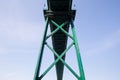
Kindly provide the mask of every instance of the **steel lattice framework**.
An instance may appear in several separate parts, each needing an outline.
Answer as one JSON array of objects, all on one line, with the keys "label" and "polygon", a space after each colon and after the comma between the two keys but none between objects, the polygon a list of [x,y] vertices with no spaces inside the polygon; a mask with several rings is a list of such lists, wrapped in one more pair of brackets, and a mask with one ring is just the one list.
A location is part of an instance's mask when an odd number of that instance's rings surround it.
[{"label": "steel lattice framework", "polygon": [[[47,0],[48,8],[48,10],[44,10],[44,15],[46,22],[45,29],[44,33],[41,47],[39,57],[38,55],[38,59],[34,76],[34,79],[32,80],[40,80],[50,71],[53,66],[56,66],[57,80],[62,80],[63,78],[64,65],[65,66],[69,69],[69,70],[77,79],[78,80],[85,80],[84,72],[81,59],[80,52],[79,48],[76,34],[75,29],[74,23],[73,23],[75,16],[76,10],[72,10],[71,8],[72,4],[72,0]],[[41,66],[41,65],[43,54],[44,47],[45,45],[51,50],[54,55],[55,60],[54,61],[42,74],[39,74]],[[76,73],[65,61],[65,57],[69,49],[71,49],[71,48],[73,45],[76,51],[77,61],[78,62],[79,74]],[[47,39],[51,37],[52,39],[52,45],[54,46],[50,46],[47,42]],[[72,43],[70,44],[67,44],[68,36],[72,41]],[[47,35],[48,27],[50,27],[51,33]],[[69,33],[69,27],[71,27],[72,35],[70,34]],[[68,45],[68,47],[66,46]]]}]

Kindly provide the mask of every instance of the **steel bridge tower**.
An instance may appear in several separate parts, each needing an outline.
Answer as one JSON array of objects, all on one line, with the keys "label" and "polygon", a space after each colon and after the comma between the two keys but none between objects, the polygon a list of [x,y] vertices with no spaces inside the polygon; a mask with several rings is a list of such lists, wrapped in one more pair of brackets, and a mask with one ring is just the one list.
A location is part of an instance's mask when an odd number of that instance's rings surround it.
[{"label": "steel bridge tower", "polygon": [[[53,66],[56,66],[56,70],[57,80],[63,80],[63,76],[64,66],[66,66],[69,70],[77,79],[78,80],[85,80],[85,78],[82,63],[79,48],[75,31],[75,27],[73,22],[75,18],[76,10],[72,10],[72,0],[47,0],[48,10],[44,10],[44,15],[46,22],[45,29],[42,42],[40,53],[38,57],[38,59],[34,75],[34,79],[32,80],[42,80],[43,77],[50,71]],[[43,73],[43,74],[40,75],[41,62],[42,60],[44,47],[45,45],[51,50],[54,55],[54,62],[50,65],[49,66]],[[75,48],[77,61],[79,70],[79,74],[76,73],[65,61],[65,57],[67,52],[73,45]],[[48,44],[46,40],[51,37],[52,39],[52,47]],[[71,38],[72,42],[71,44],[67,45],[68,37]],[[48,27],[50,27],[51,33],[48,35],[47,36]],[[72,35],[70,34],[69,33],[69,28],[71,29]]]}]

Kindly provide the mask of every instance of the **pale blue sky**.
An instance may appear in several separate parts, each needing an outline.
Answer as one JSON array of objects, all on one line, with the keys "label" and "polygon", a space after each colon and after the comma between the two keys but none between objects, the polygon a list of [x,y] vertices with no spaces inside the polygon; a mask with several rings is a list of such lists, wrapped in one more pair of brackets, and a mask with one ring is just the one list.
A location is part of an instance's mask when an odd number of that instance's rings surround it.
[{"label": "pale blue sky", "polygon": [[[76,31],[82,59],[86,78],[86,80],[120,80],[120,1],[118,0],[73,0],[73,4],[76,6],[72,8],[77,10],[75,22]],[[40,45],[44,28],[45,24],[45,23],[43,15],[44,3],[46,3],[46,0],[0,0],[0,80],[32,80],[33,78],[35,68],[38,54],[39,53]],[[51,72],[50,77],[49,74],[46,78],[46,79],[53,80],[54,78],[51,74],[55,75],[54,70],[54,68]],[[53,60],[53,56],[52,56],[48,54],[45,58],[51,60]],[[47,60],[45,60],[44,67],[49,64]],[[65,77],[65,80],[71,79],[71,77],[67,76],[69,77]],[[46,49],[45,53],[50,53],[50,51]],[[69,63],[73,66],[74,67],[73,63]],[[69,61],[69,58],[65,59]],[[73,53],[72,49],[70,52]],[[67,71],[66,74],[64,75],[67,75]],[[74,57],[69,57],[72,58]]]}]

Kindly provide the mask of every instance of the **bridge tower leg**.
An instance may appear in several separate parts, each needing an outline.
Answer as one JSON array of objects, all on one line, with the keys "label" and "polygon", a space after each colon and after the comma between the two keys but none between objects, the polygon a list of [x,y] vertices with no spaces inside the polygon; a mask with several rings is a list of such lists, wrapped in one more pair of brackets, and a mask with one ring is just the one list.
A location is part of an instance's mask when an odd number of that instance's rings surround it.
[{"label": "bridge tower leg", "polygon": [[[34,77],[34,79],[32,80],[41,80],[50,70],[53,66],[57,64],[57,62],[61,61],[70,71],[78,80],[85,80],[85,78],[83,68],[80,54],[79,47],[76,34],[75,29],[75,28],[72,18],[69,22],[65,22],[60,25],[59,25],[55,22],[49,18],[47,16],[46,20],[46,24],[43,38],[40,52],[37,63],[35,72]],[[65,49],[63,53],[60,54],[62,55],[58,55],[58,53],[51,47],[49,45],[46,41],[49,37],[53,37],[51,36],[53,35],[59,30],[60,30],[74,41],[69,45],[67,49]],[[50,49],[57,58],[55,60],[45,71],[42,75],[39,75],[41,65],[42,57],[45,44],[49,49]],[[73,45],[74,45],[76,52],[77,59],[78,63],[79,71],[80,74],[78,74],[64,61],[63,57],[67,52]],[[57,26],[58,27],[47,36],[46,34],[48,29],[48,25],[51,23]],[[72,35],[71,35],[65,30],[63,29],[65,28],[61,28],[66,25],[69,24],[71,27]],[[60,66],[60,65],[61,64],[57,65]],[[59,72],[58,76],[60,74]]]},{"label": "bridge tower leg", "polygon": [[[81,59],[79,47],[76,34],[75,30],[74,21],[76,10],[66,10],[67,8],[65,6],[68,6],[69,8],[69,5],[71,6],[70,0],[68,5],[64,4],[64,6],[66,9],[63,11],[61,10],[60,3],[57,9],[56,6],[58,5],[56,5],[58,1],[56,0],[56,4],[53,5],[50,3],[50,0],[48,2],[49,5],[47,5],[51,7],[48,8],[52,7],[50,5],[51,4],[53,6],[55,7],[47,10],[44,10],[44,15],[46,22],[44,33],[42,40],[42,42],[39,56],[38,57],[37,63],[35,71],[33,80],[42,80],[43,77],[50,71],[52,67],[56,66],[56,72],[57,80],[63,80],[63,76],[64,66],[66,66],[71,73],[75,76],[77,80],[85,80],[84,72],[82,64],[82,60]],[[40,73],[42,58],[44,53],[43,52],[45,48],[43,47],[46,46],[50,49],[54,56],[54,62],[50,64],[48,68],[41,74]],[[74,71],[65,61],[65,57],[69,49],[71,49],[72,46],[74,46],[76,56],[79,70],[79,74]],[[51,37],[52,39],[52,45],[54,46],[50,46],[48,42],[47,44],[47,39]],[[73,41],[69,44],[67,44],[67,41],[68,37]],[[50,27],[51,33],[47,35],[48,27]],[[69,33],[69,29],[71,29],[72,34]],[[63,3],[67,3],[63,1],[66,1],[65,0],[59,0],[62,1],[64,2]],[[52,0],[51,1],[52,3]],[[70,27],[72,28],[69,28]]]}]

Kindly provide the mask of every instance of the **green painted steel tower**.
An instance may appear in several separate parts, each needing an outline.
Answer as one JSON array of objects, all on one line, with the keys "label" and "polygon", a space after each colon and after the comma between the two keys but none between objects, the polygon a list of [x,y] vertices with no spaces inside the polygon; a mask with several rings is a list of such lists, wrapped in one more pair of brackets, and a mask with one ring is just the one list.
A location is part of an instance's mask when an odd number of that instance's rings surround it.
[{"label": "green painted steel tower", "polygon": [[[46,22],[45,29],[42,42],[40,53],[38,57],[38,59],[34,75],[34,79],[32,80],[42,80],[42,79],[51,69],[54,65],[56,68],[56,72],[57,80],[63,80],[63,76],[64,66],[66,66],[71,73],[75,76],[77,80],[85,80],[85,78],[82,63],[79,48],[75,31],[75,27],[73,22],[75,18],[76,10],[72,10],[72,0],[47,0],[48,9],[46,10],[44,10],[44,15]],[[40,73],[41,63],[43,55],[44,47],[45,45],[51,50],[54,56],[54,62],[50,65],[49,66],[41,75]],[[79,74],[76,73],[65,61],[66,54],[68,51],[72,46],[74,46],[76,51],[76,56],[79,70]],[[51,37],[52,39],[52,47],[47,43],[47,39]],[[68,39],[68,36],[72,41],[72,43],[68,45],[67,43]],[[48,27],[50,27],[51,34],[47,35]],[[72,35],[70,34],[69,33],[69,29],[71,29]]]}]

